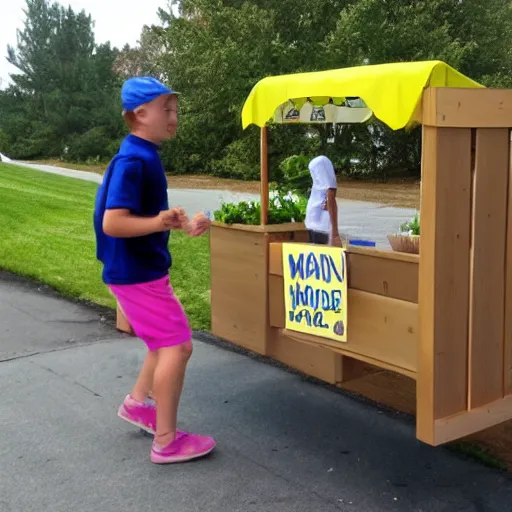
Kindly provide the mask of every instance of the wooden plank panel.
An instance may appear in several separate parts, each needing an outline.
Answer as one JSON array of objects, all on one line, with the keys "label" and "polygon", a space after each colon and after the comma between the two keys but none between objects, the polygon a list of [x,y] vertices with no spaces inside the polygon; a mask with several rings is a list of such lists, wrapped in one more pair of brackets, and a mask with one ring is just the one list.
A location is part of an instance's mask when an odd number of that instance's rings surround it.
[{"label": "wooden plank panel", "polygon": [[[355,290],[348,290],[348,320],[347,329],[348,341],[344,343],[338,343],[324,338],[293,333],[293,335],[302,338],[306,337],[315,343],[328,347],[341,350],[348,355],[357,358],[361,356],[372,359],[372,364],[386,368],[390,366],[382,366],[381,362],[415,373],[416,367],[418,332],[418,306],[415,304]],[[271,312],[272,326],[285,326],[285,313],[284,304],[281,310],[281,319]],[[277,279],[272,282],[277,287],[278,283]]]},{"label": "wooden plank panel", "polygon": [[343,348],[348,351],[368,356],[380,361],[386,362],[416,373],[417,361],[418,321],[418,306],[412,303],[355,290],[349,290],[347,301],[348,305],[347,342],[343,344]]},{"label": "wooden plank panel", "polygon": [[422,113],[424,126],[429,126],[461,128],[510,128],[512,124],[512,90],[498,89],[474,89],[452,88],[429,88],[424,91]]},{"label": "wooden plank panel", "polygon": [[[349,288],[416,303],[418,302],[418,281],[419,259],[418,255],[406,255],[394,253],[390,251],[381,251],[373,250],[363,251],[359,250],[355,251],[350,250],[347,252]],[[269,274],[279,276],[283,276],[282,253],[282,245],[271,243],[269,247]]]},{"label": "wooden plank panel", "polygon": [[280,328],[285,328],[285,313],[284,288],[284,278],[281,276],[269,275],[269,322],[271,327]]},{"label": "wooden plank panel", "polygon": [[386,250],[354,246],[349,246],[347,250],[347,254],[358,254],[393,260],[408,262],[419,264],[419,254],[414,254],[399,252],[391,250]]},{"label": "wooden plank panel", "polygon": [[336,384],[339,377],[339,361],[341,356],[335,353],[327,348],[316,345],[298,343],[284,334],[280,329],[271,329],[268,351],[268,356],[278,361],[307,375],[314,377],[331,384]]},{"label": "wooden plank panel", "polygon": [[294,242],[301,243],[308,243],[309,241],[309,234],[308,230],[305,229],[300,231],[296,231],[292,233],[293,239]]},{"label": "wooden plank panel", "polygon": [[306,229],[303,223],[293,222],[289,223],[265,225],[226,224],[217,221],[213,221],[212,226],[227,230],[244,231],[262,233],[298,232],[301,233]]},{"label": "wooden plank panel", "polygon": [[459,439],[494,426],[512,419],[512,396],[508,396],[481,407],[451,417],[438,419],[435,423],[436,431],[434,443],[431,443],[435,446]]},{"label": "wooden plank panel", "polygon": [[211,266],[211,298],[212,332],[215,335],[259,353],[265,353],[266,342],[268,329],[267,318],[268,281],[266,247],[266,234],[248,231],[241,231],[212,226],[210,234]]},{"label": "wooden plank panel", "polygon": [[507,221],[506,256],[505,307],[504,318],[505,322],[504,329],[504,395],[508,395],[512,394],[512,145],[511,143],[510,154],[508,194]]},{"label": "wooden plank panel", "polygon": [[469,405],[470,409],[482,406],[503,397],[503,363],[505,260],[507,197],[509,158],[509,129],[477,129],[476,136],[475,171],[473,185],[472,233],[469,341]]},{"label": "wooden plank panel", "polygon": [[287,243],[292,241],[292,233],[288,232],[284,232],[282,233],[268,233],[268,237],[269,243],[275,243],[279,242],[283,243]]},{"label": "wooden plank panel", "polygon": [[340,384],[356,380],[367,374],[371,370],[372,371],[376,370],[362,361],[351,357],[339,355],[338,354],[337,365],[336,383]]},{"label": "wooden plank panel", "polygon": [[356,380],[343,383],[340,387],[378,403],[412,416],[416,416],[416,384],[415,380],[395,372],[385,371],[377,371],[379,372],[370,373]]},{"label": "wooden plank panel", "polygon": [[416,303],[418,302],[418,283],[419,259],[415,262],[410,262],[354,253],[349,252],[347,256],[348,266],[348,284],[349,288],[368,292]]},{"label": "wooden plank panel", "polygon": [[412,379],[416,379],[416,372],[402,367],[396,366],[391,363],[375,359],[372,357],[344,349],[345,344],[334,344],[326,343],[325,338],[318,337],[284,329],[283,333],[295,343],[317,346],[341,355],[345,357],[352,358],[362,362],[366,363],[373,368],[378,368],[384,370],[388,370],[408,377]]},{"label": "wooden plank panel", "polygon": [[432,445],[435,435],[435,420],[464,411],[467,407],[467,375],[469,302],[470,200],[471,172],[471,129],[460,129],[424,127],[422,155],[422,198],[421,209],[422,231],[422,248],[420,254],[419,283],[419,335],[417,405],[417,437]]},{"label": "wooden plank panel", "polygon": [[269,248],[269,274],[274,275],[283,276],[282,250],[282,244],[278,243],[270,243]]}]

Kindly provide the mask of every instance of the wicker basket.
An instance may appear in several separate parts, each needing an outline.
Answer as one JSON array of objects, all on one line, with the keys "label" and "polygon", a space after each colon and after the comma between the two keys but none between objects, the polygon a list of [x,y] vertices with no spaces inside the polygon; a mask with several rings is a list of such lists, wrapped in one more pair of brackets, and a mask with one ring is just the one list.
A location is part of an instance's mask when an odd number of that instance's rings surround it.
[{"label": "wicker basket", "polygon": [[394,235],[388,235],[388,239],[393,251],[406,253],[419,254],[420,248],[420,235],[396,234]]}]

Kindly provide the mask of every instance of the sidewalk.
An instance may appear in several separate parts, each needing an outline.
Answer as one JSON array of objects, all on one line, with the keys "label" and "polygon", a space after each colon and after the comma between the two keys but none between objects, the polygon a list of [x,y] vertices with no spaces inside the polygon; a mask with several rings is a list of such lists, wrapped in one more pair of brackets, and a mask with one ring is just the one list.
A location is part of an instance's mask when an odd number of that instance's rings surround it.
[{"label": "sidewalk", "polygon": [[501,512],[512,509],[512,478],[439,448],[431,448],[416,441],[413,421],[381,410],[331,389],[314,384],[274,366],[197,340],[185,387],[181,411],[181,427],[214,435],[219,446],[211,457],[190,464],[157,467],[149,462],[150,439],[116,417],[116,408],[132,384],[145,352],[140,341],[119,335],[100,311],[64,300],[29,283],[0,273],[0,361],[0,386],[3,395],[0,404],[0,512],[142,512],[330,512],[339,511],[374,512]]}]

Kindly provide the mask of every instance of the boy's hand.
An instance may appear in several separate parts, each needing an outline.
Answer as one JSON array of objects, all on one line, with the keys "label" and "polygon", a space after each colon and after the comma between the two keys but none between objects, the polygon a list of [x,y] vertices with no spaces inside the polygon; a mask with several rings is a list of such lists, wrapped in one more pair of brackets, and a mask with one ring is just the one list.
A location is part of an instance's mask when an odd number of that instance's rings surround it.
[{"label": "boy's hand", "polygon": [[162,227],[162,231],[183,229],[189,222],[188,216],[182,208],[179,207],[175,207],[168,210],[161,211],[158,217],[160,221]]},{"label": "boy's hand", "polygon": [[331,246],[336,247],[343,247],[343,243],[341,238],[339,234],[336,234],[332,236],[331,242]]},{"label": "boy's hand", "polygon": [[197,213],[189,223],[184,228],[187,233],[191,236],[199,236],[205,233],[211,227],[211,220],[202,213]]}]

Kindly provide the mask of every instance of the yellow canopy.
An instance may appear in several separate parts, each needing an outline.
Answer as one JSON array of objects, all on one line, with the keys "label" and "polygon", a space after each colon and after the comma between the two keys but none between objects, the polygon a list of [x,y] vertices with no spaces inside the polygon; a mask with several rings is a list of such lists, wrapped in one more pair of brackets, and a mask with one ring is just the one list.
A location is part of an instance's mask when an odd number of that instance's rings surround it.
[{"label": "yellow canopy", "polygon": [[[251,124],[261,127],[283,115],[283,107],[289,102],[296,105],[299,110],[309,98],[313,105],[326,104],[332,98],[336,104],[342,98],[361,98],[366,106],[375,116],[394,130],[401,129],[413,122],[415,112],[425,87],[479,88],[483,86],[463,75],[442,61],[422,61],[363,66],[318,72],[302,73],[264,78],[254,86],[244,105],[242,113],[242,123],[244,129]],[[300,116],[296,115],[294,120],[301,122]]]}]

